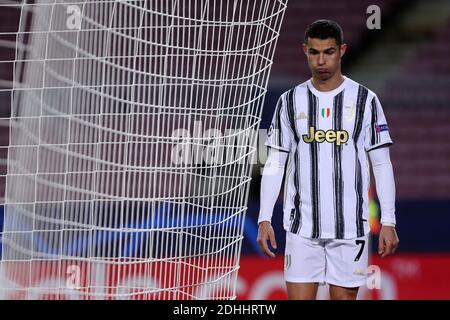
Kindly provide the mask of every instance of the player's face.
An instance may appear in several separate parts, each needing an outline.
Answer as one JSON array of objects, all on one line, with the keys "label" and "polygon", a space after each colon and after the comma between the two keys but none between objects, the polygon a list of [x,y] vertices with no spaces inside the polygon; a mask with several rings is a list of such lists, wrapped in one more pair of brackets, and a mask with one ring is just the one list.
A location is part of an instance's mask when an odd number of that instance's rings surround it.
[{"label": "player's face", "polygon": [[325,81],[333,77],[337,72],[341,70],[341,59],[346,50],[346,43],[339,46],[334,38],[323,39],[313,38],[308,38],[307,42],[303,44],[303,49],[308,61],[309,66],[313,76],[315,78]]}]

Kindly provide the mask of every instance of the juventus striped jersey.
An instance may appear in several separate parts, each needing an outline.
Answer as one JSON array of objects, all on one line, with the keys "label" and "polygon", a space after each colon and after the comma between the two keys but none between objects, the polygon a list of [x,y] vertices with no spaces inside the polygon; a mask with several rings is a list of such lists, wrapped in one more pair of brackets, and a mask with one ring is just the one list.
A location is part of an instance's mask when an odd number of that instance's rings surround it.
[{"label": "juventus striped jersey", "polygon": [[283,225],[286,230],[310,238],[350,239],[363,236],[369,232],[369,215],[368,194],[370,175],[367,152],[383,145],[392,144],[387,123],[378,97],[372,91],[344,76],[344,82],[334,90],[326,92],[317,91],[309,80],[284,93],[279,99],[268,134],[266,145],[289,153],[288,162],[286,169]]}]

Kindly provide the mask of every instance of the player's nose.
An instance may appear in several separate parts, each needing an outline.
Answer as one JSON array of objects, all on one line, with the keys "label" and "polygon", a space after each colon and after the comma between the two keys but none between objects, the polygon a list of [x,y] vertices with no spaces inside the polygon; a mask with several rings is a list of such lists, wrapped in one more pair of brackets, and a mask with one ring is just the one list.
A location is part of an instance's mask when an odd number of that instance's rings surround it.
[{"label": "player's nose", "polygon": [[325,64],[325,60],[323,54],[320,54],[318,58],[318,65],[322,65]]}]

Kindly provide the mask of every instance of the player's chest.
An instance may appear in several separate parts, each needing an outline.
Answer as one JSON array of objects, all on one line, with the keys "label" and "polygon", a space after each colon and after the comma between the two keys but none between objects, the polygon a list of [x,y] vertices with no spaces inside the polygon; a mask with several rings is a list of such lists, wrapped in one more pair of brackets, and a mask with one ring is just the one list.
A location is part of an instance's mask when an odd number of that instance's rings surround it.
[{"label": "player's chest", "polygon": [[297,134],[302,142],[309,143],[315,142],[322,143],[326,142],[340,145],[352,140],[353,134],[358,128],[358,115],[355,102],[343,99],[337,102],[333,98],[316,100],[314,103],[306,103],[296,106],[295,114],[295,122]]}]

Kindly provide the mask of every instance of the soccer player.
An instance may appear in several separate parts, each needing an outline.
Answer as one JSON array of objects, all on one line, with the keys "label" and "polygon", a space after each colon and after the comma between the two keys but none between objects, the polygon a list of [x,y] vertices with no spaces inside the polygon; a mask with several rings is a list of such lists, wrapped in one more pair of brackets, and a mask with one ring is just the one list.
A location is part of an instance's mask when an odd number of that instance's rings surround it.
[{"label": "soccer player", "polygon": [[261,187],[261,205],[259,217],[258,243],[261,251],[272,257],[276,256],[268,246],[268,241],[276,250],[276,241],[271,222],[272,213],[285,175],[283,227],[286,231],[286,241],[284,274],[289,299],[315,299],[319,284],[329,283],[331,299],[356,299],[359,287],[366,283],[368,263],[369,208],[368,195],[370,175],[368,157],[371,162],[381,209],[381,231],[379,236],[378,251],[382,258],[395,252],[399,242],[395,227],[395,187],[389,147],[392,143],[387,123],[379,99],[375,93],[341,73],[341,59],[346,51],[341,28],[335,21],[320,20],[310,24],[305,33],[303,47],[312,75],[311,79],[284,93],[280,98],[276,107],[266,143],[269,148],[269,156],[263,172]]}]

